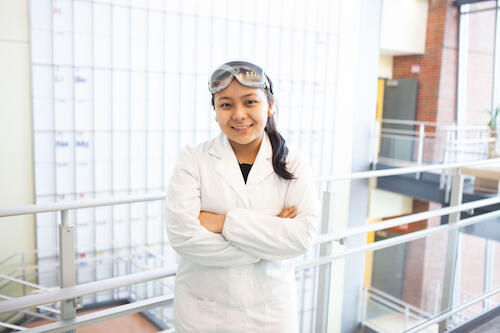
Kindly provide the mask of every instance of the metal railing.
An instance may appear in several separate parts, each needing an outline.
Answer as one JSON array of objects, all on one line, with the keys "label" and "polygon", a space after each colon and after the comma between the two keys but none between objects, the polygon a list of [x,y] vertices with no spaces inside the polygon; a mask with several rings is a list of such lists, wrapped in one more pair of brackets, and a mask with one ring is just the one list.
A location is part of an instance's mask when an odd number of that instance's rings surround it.
[{"label": "metal railing", "polygon": [[380,327],[383,323],[371,323],[369,319],[368,321],[366,308],[371,300],[371,303],[388,311],[388,312],[400,314],[403,318],[402,321],[404,329],[408,329],[411,324],[410,323],[420,322],[427,319],[431,318],[430,314],[423,311],[414,306],[376,288],[372,287],[364,287],[362,294],[362,302],[363,306],[360,321],[366,325],[376,329],[381,333],[384,332],[384,327]]},{"label": "metal railing", "polygon": [[[375,166],[379,161],[404,161],[408,160],[414,162],[419,166],[425,163],[447,163],[463,161],[474,159],[488,158],[489,154],[500,147],[495,146],[497,139],[491,136],[492,132],[488,126],[458,126],[454,124],[447,124],[432,122],[390,119],[382,119],[376,121],[375,125],[372,161]],[[404,152],[404,157],[398,155],[395,147],[398,143],[406,148]],[[391,150],[383,152],[392,156],[379,156],[379,150]],[[441,188],[444,188],[444,175],[441,181]],[[416,173],[416,178],[420,178],[420,173]],[[404,128],[393,128],[389,126],[396,126]]]},{"label": "metal railing", "polygon": [[[106,311],[100,311],[90,315],[76,317],[76,309],[82,296],[131,285],[173,276],[175,272],[162,269],[126,275],[79,285],[75,285],[75,260],[74,227],[67,224],[67,210],[165,199],[163,194],[156,195],[135,196],[102,200],[90,200],[21,207],[10,209],[0,209],[0,217],[59,211],[61,215],[59,234],[60,272],[61,280],[59,289],[0,302],[0,314],[15,311],[20,311],[55,302],[61,302],[61,321],[26,331],[31,332],[58,332],[70,330],[89,324],[165,304],[171,301],[171,296],[167,296],[133,303]],[[450,232],[462,227],[500,216],[500,210],[462,220],[449,218],[451,223],[351,249],[344,249],[332,255],[331,242],[338,242],[342,248],[343,240],[357,235],[415,222],[426,218],[446,215],[457,216],[459,212],[489,205],[500,202],[500,196],[463,204],[456,196],[450,207],[389,220],[378,224],[352,228],[340,232],[319,236],[316,243],[321,249],[319,258],[297,265],[295,269],[299,270],[331,264],[332,261],[357,253],[363,253],[389,247],[440,232]],[[333,182],[340,180],[362,179],[436,170],[455,169],[466,166],[500,164],[500,159],[466,162],[354,173],[347,176],[317,178],[317,181],[326,182],[327,189],[323,194],[323,203],[322,226],[331,224],[329,210]],[[464,179],[457,174],[453,191],[460,193]],[[325,320],[324,309],[317,308],[317,324]],[[447,311],[439,316],[439,320],[444,320],[456,312]],[[481,300],[497,293],[498,288],[481,296]],[[327,302],[318,297],[317,303],[327,307]],[[323,278],[320,283],[329,283],[329,278]]]}]

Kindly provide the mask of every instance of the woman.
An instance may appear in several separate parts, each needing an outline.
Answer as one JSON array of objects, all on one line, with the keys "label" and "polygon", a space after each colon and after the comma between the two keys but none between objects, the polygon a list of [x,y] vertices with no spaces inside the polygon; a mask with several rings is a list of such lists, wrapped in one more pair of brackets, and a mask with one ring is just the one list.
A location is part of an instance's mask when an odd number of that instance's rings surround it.
[{"label": "woman", "polygon": [[239,61],[223,64],[212,74],[209,86],[217,120],[222,132],[219,136],[194,147],[187,147],[182,151],[171,179],[166,201],[166,216],[168,237],[173,249],[181,255],[176,279],[174,308],[176,332],[273,332],[298,332],[295,278],[293,259],[302,254],[312,246],[318,218],[318,207],[312,177],[299,157],[289,153],[284,140],[276,129],[272,112],[275,101],[271,81],[259,66]]}]

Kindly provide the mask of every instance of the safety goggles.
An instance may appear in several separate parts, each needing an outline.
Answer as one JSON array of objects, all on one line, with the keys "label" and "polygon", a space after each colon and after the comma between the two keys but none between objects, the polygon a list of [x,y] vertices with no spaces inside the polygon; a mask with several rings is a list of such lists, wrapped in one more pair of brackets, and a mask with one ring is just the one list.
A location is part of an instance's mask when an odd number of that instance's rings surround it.
[{"label": "safety goggles", "polygon": [[250,63],[241,61],[234,61],[222,65],[215,70],[212,75],[209,82],[209,91],[214,94],[226,88],[235,77],[240,84],[253,88],[270,88],[270,84],[268,81],[267,77],[262,68]]}]

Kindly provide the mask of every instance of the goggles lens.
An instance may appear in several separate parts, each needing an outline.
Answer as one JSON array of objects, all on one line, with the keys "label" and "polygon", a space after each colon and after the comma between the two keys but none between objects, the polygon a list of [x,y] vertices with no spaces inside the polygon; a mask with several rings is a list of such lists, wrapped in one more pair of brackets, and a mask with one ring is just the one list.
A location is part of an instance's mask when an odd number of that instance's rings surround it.
[{"label": "goggles lens", "polygon": [[237,61],[239,62],[229,62],[217,68],[212,75],[209,84],[209,91],[214,94],[226,88],[235,77],[242,85],[254,88],[268,88],[269,86],[266,76],[263,70],[259,67],[250,63]]}]

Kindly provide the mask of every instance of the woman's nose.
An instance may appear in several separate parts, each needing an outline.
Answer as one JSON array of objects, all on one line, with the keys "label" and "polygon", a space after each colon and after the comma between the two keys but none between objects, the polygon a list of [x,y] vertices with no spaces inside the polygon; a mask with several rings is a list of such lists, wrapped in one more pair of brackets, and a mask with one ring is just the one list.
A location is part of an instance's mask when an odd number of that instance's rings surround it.
[{"label": "woman's nose", "polygon": [[243,106],[236,106],[232,115],[233,120],[237,121],[244,120],[246,117],[246,113]]}]

